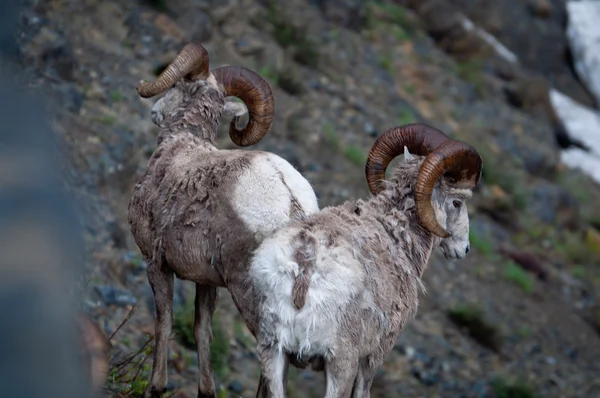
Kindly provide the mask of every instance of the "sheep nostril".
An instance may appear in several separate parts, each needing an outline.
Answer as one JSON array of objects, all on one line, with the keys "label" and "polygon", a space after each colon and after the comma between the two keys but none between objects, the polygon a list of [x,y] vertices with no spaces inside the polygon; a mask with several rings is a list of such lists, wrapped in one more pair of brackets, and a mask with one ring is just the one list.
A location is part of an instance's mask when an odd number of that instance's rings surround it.
[{"label": "sheep nostril", "polygon": [[470,245],[467,245],[466,249],[465,250],[466,253],[468,253],[470,249]]}]

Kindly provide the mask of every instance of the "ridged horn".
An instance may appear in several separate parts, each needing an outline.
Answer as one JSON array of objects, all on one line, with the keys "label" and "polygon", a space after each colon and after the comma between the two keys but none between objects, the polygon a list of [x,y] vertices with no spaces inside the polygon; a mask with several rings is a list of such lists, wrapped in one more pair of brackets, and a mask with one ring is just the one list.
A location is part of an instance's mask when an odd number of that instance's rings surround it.
[{"label": "ridged horn", "polygon": [[477,184],[481,175],[482,160],[476,150],[467,144],[458,141],[452,140],[442,132],[432,127],[421,124],[410,124],[389,129],[377,139],[370,151],[366,166],[367,179],[371,193],[376,194],[383,190],[386,169],[392,159],[401,154],[405,145],[411,153],[426,157],[420,169],[414,190],[416,211],[420,221],[424,228],[436,235],[445,238],[451,235],[437,222],[431,202],[431,196],[436,182],[444,175],[457,187],[466,188],[474,188]]},{"label": "ridged horn", "polygon": [[408,124],[402,126],[391,128],[383,133],[375,142],[371,149],[367,160],[365,169],[367,181],[371,192],[375,194],[379,193],[384,187],[385,173],[390,162],[397,156],[403,153],[405,145],[411,154],[415,154],[421,156],[426,156],[443,142],[450,140],[450,138],[440,131],[424,124]]},{"label": "ridged horn", "polygon": [[189,80],[194,80],[207,79],[209,72],[209,59],[207,51],[201,44],[192,42],[185,45],[173,60],[154,81],[150,82],[140,81],[136,88],[139,95],[144,98],[152,97],[161,93],[172,87],[177,81],[184,77]]},{"label": "ridged horn", "polygon": [[478,184],[482,170],[482,159],[476,150],[472,146],[459,141],[451,140],[441,144],[432,152],[428,155],[421,166],[414,190],[414,194],[417,213],[423,226],[436,235],[446,239],[451,234],[437,222],[431,202],[432,193],[436,182],[444,175],[454,187],[466,189],[473,189]]},{"label": "ridged horn", "polygon": [[240,117],[234,117],[230,124],[229,134],[231,139],[236,145],[244,147],[256,144],[264,137],[271,127],[274,119],[275,107],[273,94],[270,86],[266,80],[256,73],[249,69],[239,66],[224,66],[211,71],[218,82],[224,86],[226,96],[234,96],[240,98],[247,106],[249,115],[249,119],[246,126],[241,130],[237,128],[237,123]]}]

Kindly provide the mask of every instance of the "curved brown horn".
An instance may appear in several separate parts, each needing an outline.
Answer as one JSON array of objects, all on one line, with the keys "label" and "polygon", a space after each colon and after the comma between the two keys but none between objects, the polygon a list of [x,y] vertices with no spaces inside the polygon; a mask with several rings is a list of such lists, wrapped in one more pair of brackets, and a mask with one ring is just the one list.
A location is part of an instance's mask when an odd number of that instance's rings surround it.
[{"label": "curved brown horn", "polygon": [[100,391],[106,380],[109,368],[108,351],[108,343],[104,334],[100,328],[87,314],[81,312],[77,315],[82,345],[84,363],[87,369],[85,371],[90,379],[91,386],[92,390],[96,393]]},{"label": "curved brown horn", "polygon": [[209,59],[207,51],[201,44],[192,42],[185,45],[175,58],[155,80],[151,82],[140,81],[136,89],[139,95],[144,98],[152,97],[165,91],[174,85],[177,81],[183,77],[190,80],[207,79],[209,71]]},{"label": "curved brown horn", "polygon": [[259,75],[251,70],[240,66],[223,66],[212,71],[217,81],[224,86],[226,96],[234,96],[239,98],[247,105],[249,116],[248,124],[241,131],[237,128],[236,124],[240,117],[234,117],[231,122],[229,131],[230,137],[235,144],[239,146],[249,146],[255,144],[263,138],[270,128],[273,122],[275,109],[273,93],[268,82]]},{"label": "curved brown horn", "polygon": [[367,181],[371,192],[375,194],[379,193],[384,187],[385,173],[388,165],[395,157],[403,153],[404,146],[408,147],[409,152],[421,156],[426,156],[443,142],[450,140],[450,138],[440,131],[424,124],[408,124],[402,126],[391,128],[385,132],[376,140],[369,153],[365,169]]},{"label": "curved brown horn", "polygon": [[436,182],[444,175],[455,186],[459,188],[472,189],[478,184],[482,170],[482,159],[476,150],[471,146],[460,141],[450,140],[441,144],[426,157],[420,169],[414,191],[416,209],[421,223],[426,229],[438,236],[446,238],[451,235],[437,222],[431,202],[431,196]]}]

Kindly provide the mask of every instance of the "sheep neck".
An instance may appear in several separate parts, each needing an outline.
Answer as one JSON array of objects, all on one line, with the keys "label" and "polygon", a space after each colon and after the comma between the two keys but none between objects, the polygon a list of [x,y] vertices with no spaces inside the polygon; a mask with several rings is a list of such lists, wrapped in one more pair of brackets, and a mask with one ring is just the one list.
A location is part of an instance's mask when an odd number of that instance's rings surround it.
[{"label": "sheep neck", "polygon": [[166,139],[176,137],[183,135],[190,134],[208,144],[216,147],[216,132],[218,129],[218,121],[212,126],[208,128],[202,124],[198,125],[188,123],[185,119],[167,124],[163,127],[160,132],[157,139],[157,144],[161,143]]},{"label": "sheep neck", "polygon": [[[405,182],[395,183],[393,188],[386,189],[366,203],[372,210],[365,213],[373,214],[377,222],[381,224],[389,236],[394,242],[395,253],[391,254],[399,257],[401,252],[410,260],[410,264],[420,279],[422,277],[436,243],[433,234],[423,228],[420,223],[417,215],[411,186]],[[396,261],[397,266],[401,266],[404,261]]]}]

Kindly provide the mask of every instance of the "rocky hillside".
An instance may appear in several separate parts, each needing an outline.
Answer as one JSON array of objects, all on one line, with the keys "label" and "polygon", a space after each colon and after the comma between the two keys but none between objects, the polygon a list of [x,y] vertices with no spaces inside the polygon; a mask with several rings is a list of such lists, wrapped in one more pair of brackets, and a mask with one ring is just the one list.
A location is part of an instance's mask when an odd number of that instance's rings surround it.
[{"label": "rocky hillside", "polygon": [[[470,207],[473,250],[465,261],[454,263],[436,255],[425,275],[426,290],[417,319],[408,326],[373,385],[373,397],[591,397],[600,395],[600,296],[600,187],[581,173],[560,164],[559,150],[571,143],[548,102],[548,87],[556,87],[579,102],[593,106],[593,100],[574,75],[564,35],[564,2],[560,0],[505,1],[491,7],[488,1],[432,0],[409,1],[293,0],[284,2],[240,0],[55,0],[24,2],[19,35],[20,56],[32,88],[47,96],[56,132],[65,143],[65,175],[72,194],[78,201],[85,232],[87,276],[81,292],[81,306],[101,324],[111,340],[112,369],[106,384],[107,396],[140,396],[148,376],[153,328],[153,298],[139,253],[126,223],[126,210],[131,191],[155,146],[157,129],[150,121],[151,100],[140,99],[134,90],[138,80],[155,77],[189,39],[202,42],[209,52],[212,66],[232,64],[253,68],[271,82],[276,98],[276,121],[269,135],[255,147],[277,153],[291,162],[313,183],[322,207],[369,194],[363,172],[366,155],[377,136],[390,126],[423,121],[475,146],[484,159],[483,180]],[[251,397],[256,389],[258,370],[252,339],[225,291],[220,291],[220,303],[214,320],[213,363],[221,397]],[[177,397],[195,397],[197,360],[190,346],[193,302],[189,284],[177,281],[175,332],[171,345],[170,388]],[[322,397],[324,375],[291,369],[289,397]],[[457,15],[495,36],[511,53],[499,53]],[[223,120],[220,148],[233,148],[226,131],[229,121]],[[512,53],[520,62],[509,61]]]}]

